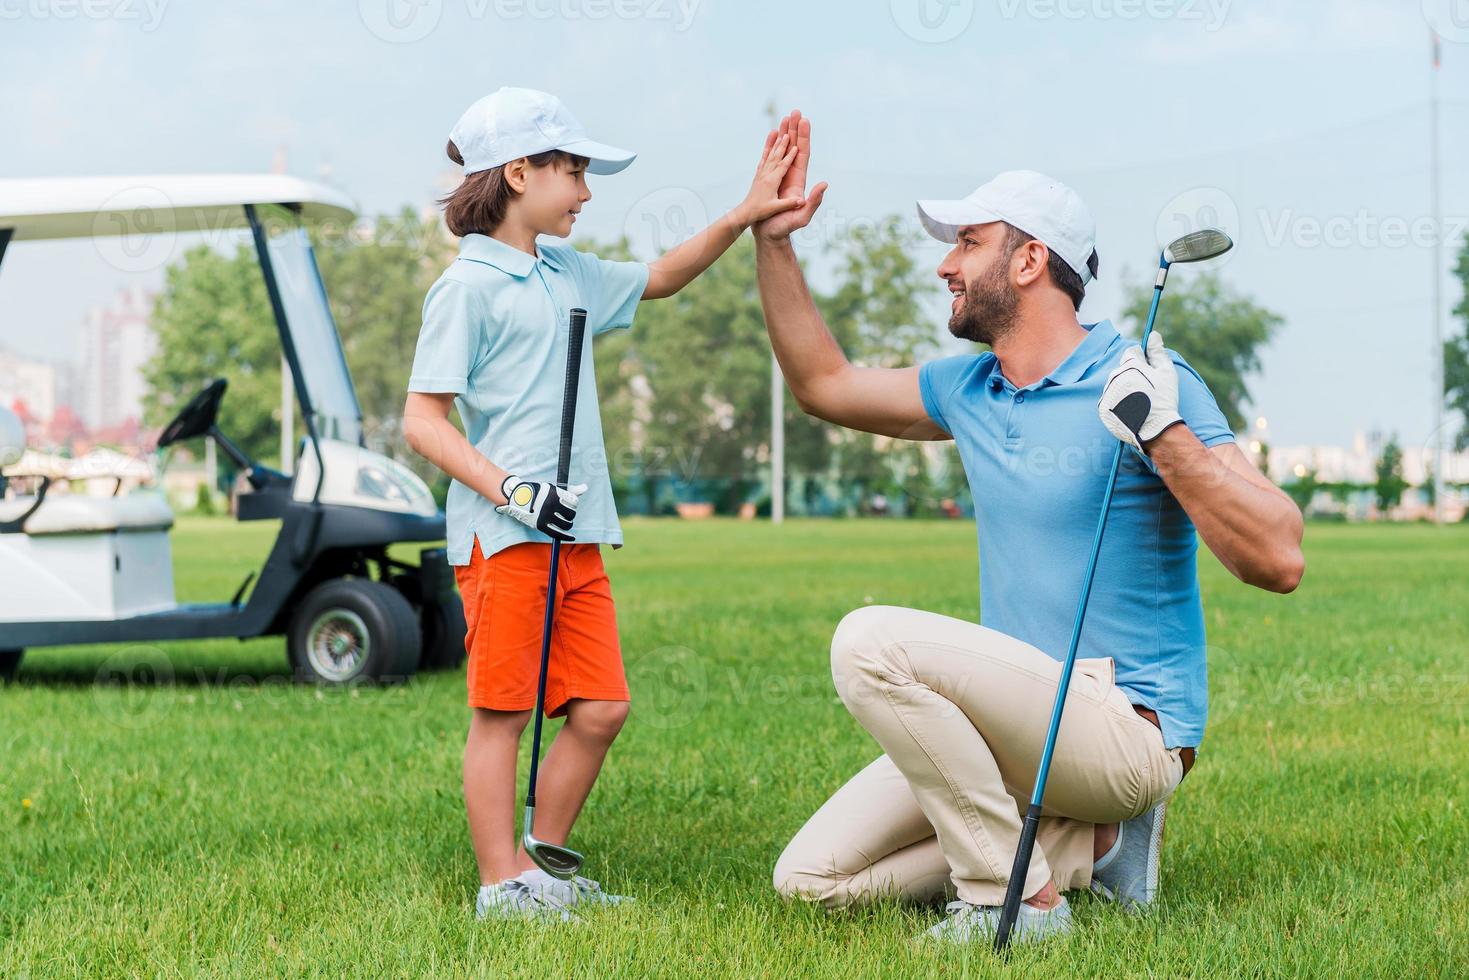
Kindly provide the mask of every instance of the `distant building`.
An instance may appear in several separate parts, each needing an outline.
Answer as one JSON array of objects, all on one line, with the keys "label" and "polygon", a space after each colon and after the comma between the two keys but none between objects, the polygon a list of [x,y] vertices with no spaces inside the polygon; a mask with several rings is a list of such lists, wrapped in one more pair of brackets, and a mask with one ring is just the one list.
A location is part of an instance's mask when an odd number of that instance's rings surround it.
[{"label": "distant building", "polygon": [[56,366],[26,359],[7,351],[0,350],[0,405],[8,409],[19,403],[23,405],[27,414],[40,423],[49,422],[54,416],[58,402],[58,374]]},{"label": "distant building", "polygon": [[142,370],[156,349],[156,339],[150,324],[153,296],[141,287],[130,287],[121,291],[110,306],[95,308],[89,312],[80,332],[81,362],[76,380],[77,410],[86,427],[94,430],[115,429],[123,425],[141,423],[146,389]]}]

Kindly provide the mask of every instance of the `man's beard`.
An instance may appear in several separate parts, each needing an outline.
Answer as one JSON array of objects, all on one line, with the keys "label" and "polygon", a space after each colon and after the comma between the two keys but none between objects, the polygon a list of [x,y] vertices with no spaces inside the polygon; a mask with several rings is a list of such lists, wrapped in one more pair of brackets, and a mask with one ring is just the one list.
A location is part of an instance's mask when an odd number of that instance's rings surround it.
[{"label": "man's beard", "polygon": [[1015,327],[1019,298],[1007,275],[1007,263],[997,262],[981,277],[967,287],[960,309],[953,314],[949,322],[950,332],[957,338],[992,345]]}]

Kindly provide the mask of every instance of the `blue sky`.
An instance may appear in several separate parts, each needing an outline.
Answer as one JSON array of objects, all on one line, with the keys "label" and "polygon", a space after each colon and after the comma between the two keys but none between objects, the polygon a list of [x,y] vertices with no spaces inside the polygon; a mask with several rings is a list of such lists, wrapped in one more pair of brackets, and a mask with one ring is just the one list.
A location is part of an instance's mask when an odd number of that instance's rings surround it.
[{"label": "blue sky", "polygon": [[[1469,209],[1469,2],[1458,0],[1365,0],[1272,4],[1242,0],[887,0],[803,5],[729,0],[348,0],[326,3],[177,0],[0,0],[0,122],[6,135],[0,176],[266,171],[284,144],[291,173],[314,178],[322,168],[370,214],[430,200],[445,172],[444,137],[465,104],[504,83],[543,88],[560,94],[597,138],[640,151],[632,169],[599,179],[577,235],[610,238],[627,231],[646,255],[656,246],[650,227],[673,231],[738,201],[760,146],[767,102],[803,109],[815,122],[813,177],[832,181],[820,227],[804,243],[807,255],[850,225],[911,213],[915,197],[960,196],[1000,169],[1043,169],[1073,184],[1098,214],[1102,274],[1082,311],[1090,320],[1115,315],[1124,284],[1149,281],[1160,235],[1199,215],[1219,214],[1240,245],[1221,265],[1226,278],[1287,318],[1253,390],[1277,444],[1348,443],[1358,430],[1396,431],[1408,446],[1430,440],[1431,275],[1427,186],[1430,15],[1442,18],[1443,206],[1448,232],[1462,240]],[[14,247],[0,276],[0,344],[37,356],[64,356],[85,309],[130,280],[85,245]],[[940,334],[947,297],[936,277],[930,304]],[[922,268],[938,265],[938,245],[916,246]],[[1458,301],[1458,287],[1445,281],[1444,308]]]}]

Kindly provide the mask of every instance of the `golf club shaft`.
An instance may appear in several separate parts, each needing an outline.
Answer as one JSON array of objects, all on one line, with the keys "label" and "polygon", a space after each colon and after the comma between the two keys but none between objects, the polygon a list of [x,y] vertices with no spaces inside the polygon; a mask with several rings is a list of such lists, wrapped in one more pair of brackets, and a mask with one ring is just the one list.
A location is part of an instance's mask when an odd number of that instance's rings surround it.
[{"label": "golf club shaft", "polygon": [[[995,937],[995,950],[1000,953],[1005,949],[1018,914],[1042,809],[1044,794],[1084,622],[1124,446],[1119,440],[1112,461],[1068,648],[1064,659],[1048,728],[1030,802],[1025,815]],[[1144,352],[1153,327],[1170,263],[1165,256],[1160,258],[1159,270],[1141,341]]]},{"label": "golf club shaft", "polygon": [[[556,476],[556,484],[563,487],[568,483],[584,335],[587,314],[584,309],[574,308],[570,313],[567,362]],[[551,547],[540,662],[533,722],[533,736],[526,804],[528,815],[533,812],[538,773],[545,696],[561,541],[554,538]]]}]

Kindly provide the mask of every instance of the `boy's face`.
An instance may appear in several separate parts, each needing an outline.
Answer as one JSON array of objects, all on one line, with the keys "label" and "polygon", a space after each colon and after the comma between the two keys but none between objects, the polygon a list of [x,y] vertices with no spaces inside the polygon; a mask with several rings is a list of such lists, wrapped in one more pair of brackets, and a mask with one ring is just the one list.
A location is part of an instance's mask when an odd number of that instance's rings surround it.
[{"label": "boy's face", "polygon": [[519,199],[518,204],[526,221],[537,233],[558,237],[567,237],[582,206],[592,196],[585,180],[585,166],[579,163],[565,164],[554,163],[543,167],[529,166],[526,171],[524,191]]}]

